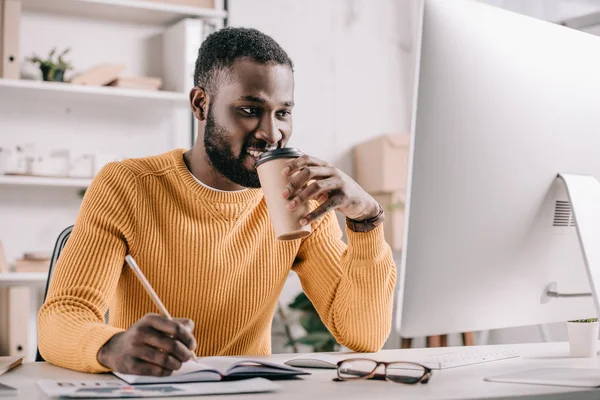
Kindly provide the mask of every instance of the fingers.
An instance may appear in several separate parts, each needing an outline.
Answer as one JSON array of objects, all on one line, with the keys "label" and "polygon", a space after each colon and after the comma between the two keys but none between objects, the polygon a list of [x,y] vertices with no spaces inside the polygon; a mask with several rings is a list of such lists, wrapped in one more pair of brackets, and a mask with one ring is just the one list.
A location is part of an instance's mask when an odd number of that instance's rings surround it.
[{"label": "fingers", "polygon": [[188,321],[185,326],[181,323],[175,320],[170,320],[162,316],[155,314],[149,314],[142,318],[144,323],[167,336],[171,337],[180,341],[189,349],[193,351],[196,347],[196,341],[191,331],[191,330],[186,327],[191,325]]},{"label": "fingers", "polygon": [[282,173],[287,176],[292,175],[296,172],[308,166],[325,166],[329,165],[325,162],[316,158],[306,155],[302,156],[294,159],[288,162],[284,168]]},{"label": "fingers", "polygon": [[310,180],[328,178],[337,174],[335,168],[327,166],[307,166],[302,169],[295,175],[290,178],[288,183],[282,192],[282,196],[287,199],[293,200],[294,198]]},{"label": "fingers", "polygon": [[340,189],[342,182],[336,178],[327,178],[329,179],[318,180],[313,182],[304,188],[297,194],[295,198],[288,203],[288,208],[292,210],[312,199],[318,199],[323,200],[324,196],[329,196],[329,193]]},{"label": "fingers", "polygon": [[330,198],[314,210],[301,219],[300,222],[302,225],[306,225],[312,223],[320,218],[330,210],[334,209],[338,207],[342,204],[342,196],[337,195]]},{"label": "fingers", "polygon": [[172,374],[173,370],[166,369],[158,365],[133,356],[128,356],[125,360],[115,371],[120,373],[138,375],[161,377],[168,376]]},{"label": "fingers", "polygon": [[167,353],[181,362],[188,361],[191,357],[191,351],[183,343],[167,336],[158,331],[156,331],[152,328],[146,328],[153,331],[148,332],[140,342]]},{"label": "fingers", "polygon": [[169,353],[161,351],[158,348],[146,345],[143,345],[134,347],[132,354],[135,358],[157,366],[168,371],[175,371],[181,368],[182,362]]},{"label": "fingers", "polygon": [[195,324],[191,319],[185,318],[174,318],[173,321],[177,322],[182,324],[191,331],[193,331]]}]

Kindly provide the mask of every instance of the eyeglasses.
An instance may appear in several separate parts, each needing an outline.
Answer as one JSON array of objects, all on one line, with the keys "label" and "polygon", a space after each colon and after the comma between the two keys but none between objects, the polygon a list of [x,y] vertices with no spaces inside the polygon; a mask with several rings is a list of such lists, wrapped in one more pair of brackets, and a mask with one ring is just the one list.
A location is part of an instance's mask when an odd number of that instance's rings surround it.
[{"label": "eyeglasses", "polygon": [[[341,361],[337,363],[337,381],[345,381],[365,379],[380,379],[395,383],[414,384],[420,383],[426,384],[432,376],[432,370],[420,364],[411,362],[379,362],[374,360],[363,358],[355,358]],[[379,366],[384,366],[384,375],[375,373]]]}]

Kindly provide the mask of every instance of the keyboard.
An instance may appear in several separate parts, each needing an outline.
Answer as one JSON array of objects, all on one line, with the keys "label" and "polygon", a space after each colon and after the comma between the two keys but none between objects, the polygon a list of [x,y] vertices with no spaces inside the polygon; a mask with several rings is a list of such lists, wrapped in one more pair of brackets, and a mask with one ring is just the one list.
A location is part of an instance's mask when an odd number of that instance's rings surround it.
[{"label": "keyboard", "polygon": [[515,358],[519,357],[519,354],[513,350],[473,350],[465,348],[454,352],[417,358],[415,361],[424,365],[432,369],[444,369],[453,368],[471,365]]}]

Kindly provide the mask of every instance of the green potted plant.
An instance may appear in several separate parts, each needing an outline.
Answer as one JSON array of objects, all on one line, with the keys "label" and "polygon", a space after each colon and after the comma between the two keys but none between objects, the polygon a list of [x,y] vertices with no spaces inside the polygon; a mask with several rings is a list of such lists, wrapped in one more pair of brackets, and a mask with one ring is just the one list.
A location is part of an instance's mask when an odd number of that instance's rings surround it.
[{"label": "green potted plant", "polygon": [[32,57],[28,58],[28,61],[35,64],[39,64],[39,67],[42,73],[42,77],[44,81],[64,82],[64,75],[67,70],[72,69],[72,65],[67,61],[65,61],[63,57],[70,51],[70,48],[66,48],[63,52],[59,54],[55,57],[56,52],[56,48],[53,48],[48,55],[47,59],[43,59],[34,54]]},{"label": "green potted plant", "polygon": [[574,357],[595,357],[597,353],[597,347],[599,331],[599,325],[598,318],[591,318],[587,319],[575,320],[567,322],[568,334],[571,356]]},{"label": "green potted plant", "polygon": [[287,306],[291,309],[297,310],[301,312],[300,323],[306,332],[305,336],[291,340],[287,345],[292,345],[297,343],[312,346],[314,352],[331,352],[339,350],[339,345],[333,336],[328,330],[321,320],[316,310],[304,292],[302,292]]}]

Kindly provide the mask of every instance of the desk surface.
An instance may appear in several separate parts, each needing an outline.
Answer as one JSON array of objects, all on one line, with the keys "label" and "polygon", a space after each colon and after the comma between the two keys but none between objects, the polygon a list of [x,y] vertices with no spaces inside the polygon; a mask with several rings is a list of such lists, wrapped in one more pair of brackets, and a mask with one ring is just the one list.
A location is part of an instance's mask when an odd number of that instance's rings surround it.
[{"label": "desk surface", "polygon": [[[276,381],[283,387],[282,391],[263,394],[243,395],[242,398],[259,399],[295,399],[299,400],[316,399],[400,399],[404,398],[453,399],[498,398],[508,396],[545,395],[543,399],[564,399],[567,392],[581,392],[569,395],[569,399],[597,399],[600,395],[600,390],[593,392],[574,388],[517,384],[492,383],[482,380],[487,376],[539,367],[565,367],[600,368],[600,357],[585,359],[569,358],[568,343],[543,343],[505,346],[492,346],[496,349],[503,348],[512,348],[519,352],[520,358],[499,361],[434,372],[431,381],[425,385],[406,385],[390,383],[383,381],[335,382],[331,381],[335,376],[335,370],[317,370],[311,369],[312,375],[296,380]],[[0,378],[0,382],[20,389],[19,396],[12,399],[38,400],[47,398],[36,385],[37,379],[94,379],[101,380],[116,379],[111,374],[88,375],[67,370],[43,363],[29,363],[18,367]],[[405,354],[416,355],[424,355],[449,352],[447,348],[432,349],[384,350],[386,358],[396,354],[400,361]],[[273,355],[272,360],[279,361],[288,359],[291,355]],[[233,400],[235,395],[211,397]],[[206,397],[183,397],[182,399],[206,399]],[[556,396],[547,396],[553,392]]]}]

